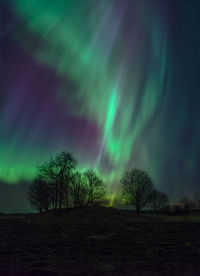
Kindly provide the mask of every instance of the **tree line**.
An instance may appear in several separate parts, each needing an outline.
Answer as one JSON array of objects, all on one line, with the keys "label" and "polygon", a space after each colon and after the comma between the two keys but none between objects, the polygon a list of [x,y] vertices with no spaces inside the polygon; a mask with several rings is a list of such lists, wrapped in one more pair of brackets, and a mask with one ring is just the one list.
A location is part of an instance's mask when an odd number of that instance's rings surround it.
[{"label": "tree line", "polygon": [[[101,177],[96,173],[94,169],[89,169],[83,172],[77,171],[78,160],[74,157],[73,153],[63,151],[37,168],[37,173],[36,177],[29,187],[28,194],[28,198],[32,206],[40,212],[51,210],[60,211],[64,208],[69,208],[87,206],[92,206],[106,202],[106,186]],[[151,177],[144,171],[136,169],[131,169],[123,174],[121,178],[121,202],[127,205],[133,206],[138,214],[141,210],[146,207],[156,211],[164,209],[165,207],[169,205],[169,200],[167,195],[162,192],[157,191],[154,187]]]},{"label": "tree line", "polygon": [[37,176],[31,184],[29,188],[28,194],[28,198],[30,202],[33,207],[41,212],[51,209],[60,211],[64,208],[86,206],[92,206],[99,201],[104,200],[106,192],[106,188],[102,178],[92,169],[89,169],[82,173],[77,170],[77,166],[78,162],[72,153],[64,151],[52,158],[47,162],[37,168]]},{"label": "tree line", "polygon": [[200,193],[195,192],[192,196],[188,197],[187,196],[182,198],[177,202],[175,204],[171,205],[171,212],[173,212],[175,214],[187,214],[194,213],[198,212],[199,214],[200,206]]}]

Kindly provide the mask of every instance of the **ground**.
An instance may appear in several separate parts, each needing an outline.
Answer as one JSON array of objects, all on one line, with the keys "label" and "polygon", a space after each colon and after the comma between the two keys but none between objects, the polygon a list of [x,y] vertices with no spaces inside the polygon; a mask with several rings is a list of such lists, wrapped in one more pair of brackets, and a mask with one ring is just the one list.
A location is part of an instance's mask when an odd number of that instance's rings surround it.
[{"label": "ground", "polygon": [[82,209],[70,210],[58,215],[53,213],[38,215],[14,216],[0,216],[0,275],[18,275],[22,276],[31,275],[139,275],[177,275],[200,275],[200,216],[185,216],[181,217],[173,216],[166,216],[142,214],[139,216],[130,211],[119,211],[112,208],[86,208]]}]

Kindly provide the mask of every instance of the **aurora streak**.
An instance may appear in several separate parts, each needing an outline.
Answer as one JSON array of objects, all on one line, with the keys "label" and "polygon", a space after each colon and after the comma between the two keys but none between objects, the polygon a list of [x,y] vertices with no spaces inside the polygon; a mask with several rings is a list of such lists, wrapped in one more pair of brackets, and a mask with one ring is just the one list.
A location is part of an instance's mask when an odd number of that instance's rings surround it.
[{"label": "aurora streak", "polygon": [[[176,58],[176,47],[173,47],[170,17],[171,1],[121,0],[103,0],[99,1],[89,0],[20,0],[11,2],[13,16],[16,26],[9,31],[10,46],[2,49],[7,64],[3,71],[1,89],[0,129],[1,133],[0,144],[0,179],[7,183],[16,183],[22,180],[33,180],[37,166],[49,159],[49,157],[64,149],[74,152],[81,169],[92,167],[98,170],[108,184],[113,195],[117,192],[120,177],[125,168],[138,167],[149,172],[158,188],[170,193],[179,189],[182,184],[175,184],[183,179],[195,185],[195,171],[199,161],[200,135],[197,121],[188,118],[187,113],[198,112],[195,104],[190,103],[186,85],[182,86],[172,78],[178,69]],[[186,149],[184,134],[191,127],[191,132]],[[184,184],[184,189],[188,190],[189,184]],[[183,156],[187,156],[186,161],[182,162]],[[173,180],[175,175],[180,173],[176,180]],[[165,186],[168,180],[170,186]]]}]

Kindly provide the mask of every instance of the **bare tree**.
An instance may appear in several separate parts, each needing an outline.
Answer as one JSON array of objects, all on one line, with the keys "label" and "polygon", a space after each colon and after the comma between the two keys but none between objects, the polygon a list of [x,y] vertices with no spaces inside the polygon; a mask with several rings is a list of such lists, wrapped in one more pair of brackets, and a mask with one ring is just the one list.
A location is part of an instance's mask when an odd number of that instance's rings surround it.
[{"label": "bare tree", "polygon": [[121,179],[122,189],[122,197],[125,201],[128,204],[133,205],[136,209],[137,214],[139,214],[141,209],[145,207],[150,200],[151,195],[153,190],[153,184],[151,179],[147,173],[143,171],[139,170],[135,168],[129,171],[127,171],[123,174]]},{"label": "bare tree", "polygon": [[200,209],[200,193],[196,192],[194,195],[195,208],[198,209]]},{"label": "bare tree", "polygon": [[83,176],[80,172],[76,172],[73,176],[71,184],[71,193],[73,204],[74,207],[83,206],[86,204],[87,192],[87,188],[84,181],[83,180]]},{"label": "bare tree", "polygon": [[105,195],[105,186],[102,179],[99,177],[93,169],[88,169],[88,170],[84,172],[84,181],[87,188],[87,201],[88,205],[93,206],[93,205],[95,202],[103,199]]},{"label": "bare tree", "polygon": [[163,209],[168,206],[169,206],[169,199],[167,195],[165,193],[157,191],[158,190],[153,190],[153,191],[150,198],[150,206],[154,211],[158,211]]},{"label": "bare tree", "polygon": [[182,209],[184,212],[188,212],[193,209],[195,209],[195,205],[196,205],[194,200],[187,197],[184,197],[180,200],[179,205]]},{"label": "bare tree", "polygon": [[56,155],[55,158],[51,158],[50,161],[44,164],[38,168],[39,170],[39,176],[43,179],[50,183],[53,192],[52,193],[52,197],[53,205],[55,209],[59,208],[60,211],[62,207],[65,202],[67,207],[69,206],[69,196],[70,184],[72,180],[73,174],[73,168],[74,170],[77,164],[77,161],[73,155],[72,153],[66,152],[64,151],[59,154]]},{"label": "bare tree", "polygon": [[189,198],[187,197],[185,197],[180,200],[180,205],[184,211],[189,211],[190,207],[190,205]]},{"label": "bare tree", "polygon": [[58,206],[59,192],[59,181],[57,175],[57,173],[54,166],[54,161],[52,157],[48,162],[46,162],[38,168],[38,174],[39,178],[40,178],[47,182],[51,188],[51,194],[50,199],[51,197],[51,203],[54,210],[56,210]]},{"label": "bare tree", "polygon": [[36,178],[31,184],[28,191],[28,198],[32,206],[38,210],[39,210],[40,213],[44,211],[48,211],[51,202],[50,198],[51,192],[48,183],[40,178]]}]

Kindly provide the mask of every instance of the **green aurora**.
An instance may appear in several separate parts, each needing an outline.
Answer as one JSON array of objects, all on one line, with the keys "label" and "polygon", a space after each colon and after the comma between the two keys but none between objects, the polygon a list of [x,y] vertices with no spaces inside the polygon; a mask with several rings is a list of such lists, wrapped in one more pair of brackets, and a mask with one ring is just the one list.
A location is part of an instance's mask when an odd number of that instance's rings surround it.
[{"label": "green aurora", "polygon": [[[154,180],[157,186],[161,187],[163,182],[165,161],[170,159],[178,144],[180,132],[188,119],[183,117],[187,106],[187,95],[177,108],[176,127],[172,123],[171,130],[175,135],[175,142],[165,138],[168,126],[166,117],[170,109],[171,94],[166,94],[172,86],[169,72],[174,72],[174,55],[169,35],[169,6],[163,1],[123,1],[65,0],[61,1],[53,0],[19,0],[12,2],[13,13],[18,22],[11,35],[12,43],[19,46],[21,52],[34,62],[30,65],[22,61],[23,67],[17,76],[13,77],[12,91],[6,98],[2,108],[0,126],[4,136],[0,141],[0,180],[9,183],[16,183],[22,180],[31,180],[35,177],[36,167],[53,155],[64,149],[74,152],[79,161],[79,168],[84,169],[92,166],[102,175],[111,188],[113,197],[117,190],[119,178],[124,170],[131,167],[138,167],[147,170]],[[187,172],[192,172],[197,157],[192,153],[194,147],[188,157]],[[51,72],[46,79],[42,76],[40,70]],[[181,150],[177,149],[176,157],[181,158]],[[50,91],[44,91],[45,87],[49,87]],[[35,90],[41,85],[40,91]],[[12,59],[13,63],[19,59]],[[33,65],[33,71],[29,70]],[[24,70],[28,66],[28,71]]]}]

